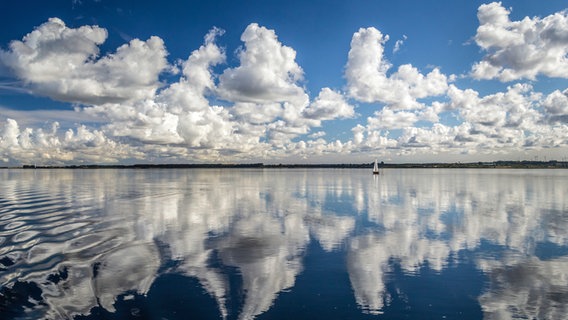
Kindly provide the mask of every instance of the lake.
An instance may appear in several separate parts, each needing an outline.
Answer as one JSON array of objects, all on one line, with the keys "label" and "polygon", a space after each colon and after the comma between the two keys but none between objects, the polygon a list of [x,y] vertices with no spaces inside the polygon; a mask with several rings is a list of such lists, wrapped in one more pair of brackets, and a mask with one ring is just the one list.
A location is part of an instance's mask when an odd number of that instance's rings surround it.
[{"label": "lake", "polygon": [[0,319],[512,319],[568,319],[568,170],[462,169],[386,169],[377,177],[362,169],[2,169],[0,180]]}]

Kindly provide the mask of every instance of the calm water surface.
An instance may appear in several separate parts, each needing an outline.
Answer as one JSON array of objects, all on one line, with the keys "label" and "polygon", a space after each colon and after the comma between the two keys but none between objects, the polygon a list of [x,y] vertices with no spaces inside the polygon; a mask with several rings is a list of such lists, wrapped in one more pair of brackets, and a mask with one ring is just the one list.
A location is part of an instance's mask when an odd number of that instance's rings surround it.
[{"label": "calm water surface", "polygon": [[378,178],[366,170],[270,169],[26,170],[0,170],[0,319],[512,319],[568,319],[568,170],[428,169],[385,170]]}]

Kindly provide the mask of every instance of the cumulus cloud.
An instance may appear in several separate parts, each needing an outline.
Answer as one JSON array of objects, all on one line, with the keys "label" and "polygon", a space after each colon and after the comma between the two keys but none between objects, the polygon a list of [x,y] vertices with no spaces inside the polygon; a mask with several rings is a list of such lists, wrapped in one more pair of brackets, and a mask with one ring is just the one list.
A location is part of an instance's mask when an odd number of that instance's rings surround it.
[{"label": "cumulus cloud", "polygon": [[108,118],[110,122],[104,127],[112,136],[126,137],[147,143],[162,144],[182,144],[191,148],[215,147],[230,137],[233,127],[229,120],[230,116],[227,110],[221,107],[211,106],[206,96],[215,89],[211,68],[225,61],[225,55],[223,50],[215,44],[216,37],[223,34],[222,30],[214,28],[205,37],[204,44],[198,49],[192,52],[188,59],[182,63],[182,75],[179,81],[172,84],[150,98],[131,102],[109,103],[85,108],[84,112]]},{"label": "cumulus cloud", "polygon": [[[374,28],[359,29],[353,36],[345,72],[348,92],[351,97],[362,102],[384,104],[368,118],[365,126],[359,125],[353,128],[352,152],[368,150],[381,150],[386,154],[388,149],[400,155],[423,153],[479,153],[512,151],[541,146],[562,146],[564,140],[558,138],[561,132],[566,133],[565,118],[565,95],[558,90],[543,100],[543,94],[535,91],[531,85],[519,83],[509,87],[505,91],[483,96],[473,89],[460,89],[456,85],[447,83],[454,77],[449,78],[436,69],[425,76],[410,64],[400,65],[396,71],[390,72],[392,65],[384,58],[384,44],[390,38]],[[497,25],[507,24],[509,12],[498,3],[480,8],[480,20],[482,24],[491,23]],[[440,123],[442,113],[452,113],[463,123],[454,125]],[[390,136],[390,129],[402,131],[395,136]],[[420,100],[427,98],[432,102],[428,105]],[[507,41],[494,39],[494,45]],[[545,143],[545,136],[550,138],[551,143]],[[478,40],[488,44],[491,39]],[[440,96],[440,101],[431,101]],[[552,129],[549,124],[557,126]]]},{"label": "cumulus cloud", "polygon": [[395,112],[387,108],[383,108],[383,109],[374,113],[374,117],[368,117],[368,123],[369,127],[375,129],[377,128],[382,129],[392,129],[412,127],[419,120],[416,114],[412,112],[402,111]]},{"label": "cumulus cloud", "polygon": [[379,130],[373,129],[359,124],[352,129],[353,137],[352,141],[353,143],[353,151],[366,151],[383,149],[392,148],[392,149],[397,148],[397,143],[396,139],[388,137],[388,131],[386,132]]},{"label": "cumulus cloud", "polygon": [[[480,97],[478,92],[471,89],[461,90],[452,85],[448,92],[450,100],[447,107],[458,111],[461,118],[464,122],[461,125],[443,129],[445,137],[451,136],[453,140],[443,142],[436,139],[438,146],[466,148],[475,149],[479,151],[490,150],[497,150],[505,148],[516,148],[521,149],[525,142],[526,137],[540,130],[540,123],[541,115],[536,109],[540,96],[532,91],[532,86],[518,84],[510,87],[507,91]],[[418,130],[406,141],[427,141],[432,139],[427,137],[433,135],[433,130]],[[433,128],[441,129],[447,126],[439,125]]]},{"label": "cumulus cloud", "polygon": [[[547,94],[536,92],[530,84],[517,83],[503,91],[483,96],[479,92],[453,84],[455,76],[445,76],[437,67],[425,75],[409,63],[395,67],[385,58],[384,49],[389,37],[373,27],[360,29],[353,34],[345,71],[345,91],[324,87],[311,99],[303,85],[305,73],[296,61],[296,50],[280,42],[275,31],[252,22],[242,33],[243,46],[236,51],[237,64],[227,66],[227,53],[219,43],[224,30],[214,27],[204,36],[203,44],[174,65],[178,72],[164,84],[159,81],[159,74],[173,68],[166,59],[167,53],[162,39],[153,36],[146,41],[134,39],[108,54],[101,56],[100,47],[107,38],[107,30],[97,26],[67,27],[60,19],[52,18],[18,41],[12,41],[7,50],[0,50],[0,64],[13,77],[7,90],[19,85],[20,93],[42,95],[65,102],[73,102],[74,111],[43,110],[31,112],[0,106],[1,153],[4,161],[23,162],[33,159],[39,163],[108,162],[144,158],[160,161],[274,161],[306,159],[337,160],[344,156],[363,156],[371,152],[385,157],[448,153],[462,154],[520,152],[531,149],[564,147],[568,144],[567,91],[560,89]],[[354,108],[357,102],[370,103],[362,105],[363,121],[351,120],[353,138],[332,141],[325,122],[359,118]],[[507,11],[499,3],[480,7],[481,26],[510,24]],[[476,39],[490,50],[501,43],[507,43],[507,37],[497,41],[479,30]],[[559,40],[562,36],[542,31],[540,35]],[[526,18],[523,23],[536,22]]]},{"label": "cumulus cloud", "polygon": [[135,39],[123,45],[114,53],[99,58],[99,47],[106,39],[108,34],[106,29],[96,26],[84,26],[77,28],[69,28],[59,18],[51,18],[24,37],[21,41],[12,41],[7,51],[0,50],[0,62],[4,65],[35,94],[44,95],[56,100],[89,104],[97,104],[106,102],[139,99],[151,96],[159,86],[158,75],[165,70],[168,65],[166,58],[167,52],[160,37],[152,37],[146,41]]},{"label": "cumulus cloud", "polygon": [[310,105],[310,106],[303,111],[303,116],[310,119],[321,121],[322,120],[332,120],[338,118],[351,118],[355,116],[354,107],[348,103],[342,94],[329,88],[323,88],[317,97]]},{"label": "cumulus cloud", "polygon": [[[212,71],[212,67],[225,62],[226,58],[225,51],[216,44],[217,37],[223,35],[225,31],[221,29],[213,27],[204,38],[204,44],[197,50],[193,51],[186,61],[183,62],[183,77],[178,84],[174,84],[159,94],[164,102],[168,103],[169,107],[175,111],[178,107],[183,110],[187,109],[192,111],[203,109],[207,104],[204,95],[212,93],[216,88],[213,77]],[[195,101],[201,103],[196,105]]]},{"label": "cumulus cloud", "polygon": [[269,143],[278,148],[291,141],[294,137],[309,132],[309,127],[318,123],[305,118],[304,111],[309,104],[309,97],[299,83],[303,78],[303,69],[295,62],[296,54],[294,49],[282,44],[274,31],[253,23],[246,28],[241,37],[245,45],[237,51],[240,65],[233,68],[228,68],[220,75],[217,87],[215,92],[219,98],[234,103],[230,110],[231,114],[238,123],[235,131],[241,133],[249,132],[257,134],[261,133]]},{"label": "cumulus cloud", "polygon": [[[230,155],[232,159],[273,156],[283,153],[292,138],[309,133],[311,126],[321,126],[321,121],[354,116],[353,108],[340,93],[326,88],[310,106],[308,96],[298,82],[303,78],[303,71],[295,61],[295,51],[279,42],[275,32],[255,24],[249,25],[242,35],[244,46],[239,52],[240,66],[228,68],[219,77],[213,73],[212,68],[226,61],[225,50],[216,44],[216,39],[225,32],[215,27],[205,36],[203,45],[192,52],[186,60],[179,63],[181,71],[179,80],[159,88],[158,75],[168,67],[165,48],[160,38],[154,37],[145,42],[136,39],[120,47],[115,53],[99,58],[99,46],[107,38],[106,30],[96,26],[88,26],[75,29],[66,27],[60,19],[53,18],[19,41],[12,42],[9,51],[2,51],[2,62],[36,94],[45,94],[55,99],[83,103],[77,109],[84,119],[94,119],[104,122],[97,131],[110,141],[122,141],[135,154],[139,152],[186,158],[190,153],[194,159],[217,159],[223,155]],[[9,132],[13,126],[19,128],[17,120],[10,120],[10,125],[5,130],[4,146],[16,139]],[[65,133],[57,132],[52,137],[60,143],[65,142]],[[212,104],[210,100],[228,100],[230,105],[220,106]],[[24,159],[12,152],[8,152],[10,159]],[[70,153],[66,153],[70,162],[76,157]],[[78,131],[94,130],[81,126]],[[59,69],[63,61],[72,62]],[[40,132],[25,128],[23,132]],[[66,157],[56,155],[58,161]],[[84,82],[95,86],[83,86]]]},{"label": "cumulus cloud", "polygon": [[278,102],[290,102],[302,105],[306,103],[307,97],[303,89],[296,83],[303,78],[303,69],[295,62],[296,52],[291,48],[281,44],[274,31],[253,23],[246,28],[240,39],[244,42],[244,47],[238,53],[240,61],[240,67],[226,69],[219,79],[218,93],[224,98],[230,101],[237,102],[269,103]]},{"label": "cumulus cloud", "polygon": [[545,117],[552,123],[568,123],[568,89],[561,92],[557,89],[546,97],[542,104],[546,113]]},{"label": "cumulus cloud", "polygon": [[388,105],[393,109],[420,109],[425,106],[416,100],[444,94],[448,87],[448,78],[436,68],[426,75],[421,74],[416,68],[409,64],[400,65],[398,70],[388,75],[388,71],[392,66],[384,57],[384,43],[389,40],[389,35],[383,35],[377,28],[370,27],[361,29],[353,35],[345,72],[347,83],[348,92],[351,97],[363,102],[380,102]]},{"label": "cumulus cloud", "polygon": [[3,156],[0,160],[7,162],[12,160],[24,163],[32,162],[39,164],[61,164],[69,162],[80,163],[113,163],[123,159],[134,158],[142,158],[143,154],[135,149],[119,143],[108,137],[101,130],[92,130],[82,125],[75,129],[68,129],[65,133],[61,134],[59,123],[55,122],[48,128],[21,128],[15,120],[9,118],[0,123],[0,146]]},{"label": "cumulus cloud", "polygon": [[486,52],[486,56],[481,61],[474,64],[471,73],[475,79],[492,79],[496,78],[502,81],[510,81],[524,78],[533,79],[540,75],[563,78],[568,77],[568,61],[567,57],[568,51],[568,15],[567,11],[558,12],[542,18],[538,17],[531,18],[527,17],[519,21],[511,21],[509,17],[510,11],[502,6],[501,2],[495,2],[488,4],[484,4],[479,7],[477,16],[480,24],[474,38],[476,43]]},{"label": "cumulus cloud", "polygon": [[507,88],[507,91],[489,95],[480,98],[477,92],[471,89],[461,90],[453,86],[449,90],[448,95],[451,99],[450,108],[459,110],[461,116],[468,122],[490,127],[517,127],[521,129],[530,131],[534,130],[541,115],[535,109],[536,103],[542,96],[538,93],[534,93],[530,85],[517,84]]},{"label": "cumulus cloud", "polygon": [[[182,70],[180,79],[161,90],[151,97],[130,102],[110,103],[84,108],[84,112],[108,118],[110,122],[103,128],[113,136],[125,137],[145,143],[162,144],[173,144],[193,149],[209,149],[218,154],[227,153],[251,153],[254,148],[261,155],[265,150],[261,137],[274,146],[282,146],[292,138],[309,132],[309,127],[321,123],[318,121],[351,115],[353,108],[347,104],[340,94],[325,92],[314,108],[323,110],[328,99],[336,99],[335,109],[316,119],[307,118],[302,112],[308,106],[309,98],[302,88],[297,85],[302,75],[302,70],[295,62],[295,50],[280,44],[274,31],[252,23],[244,32],[242,38],[246,45],[239,53],[241,64],[234,68],[227,68],[218,79],[212,70],[214,66],[224,63],[226,59],[225,51],[216,44],[216,39],[225,32],[215,27],[205,36],[204,44],[181,63]],[[217,106],[210,103],[209,96],[235,103],[228,106]]]},{"label": "cumulus cloud", "polygon": [[[527,150],[538,148],[557,148],[567,144],[568,127],[564,122],[565,112],[564,108],[566,96],[561,91],[556,91],[545,97],[527,84],[516,84],[507,88],[507,91],[482,96],[473,89],[462,90],[451,84],[447,93],[449,101],[435,104],[419,112],[394,110],[386,107],[374,113],[373,117],[368,117],[366,126],[359,125],[352,129],[353,135],[353,150],[381,150],[385,152],[389,149],[403,155],[453,153],[472,154],[503,153]],[[461,122],[460,124],[452,125],[437,122],[440,112],[455,112]],[[401,134],[396,137],[389,137],[389,131],[393,129],[401,129]],[[431,125],[418,126],[417,121],[431,121]]]}]

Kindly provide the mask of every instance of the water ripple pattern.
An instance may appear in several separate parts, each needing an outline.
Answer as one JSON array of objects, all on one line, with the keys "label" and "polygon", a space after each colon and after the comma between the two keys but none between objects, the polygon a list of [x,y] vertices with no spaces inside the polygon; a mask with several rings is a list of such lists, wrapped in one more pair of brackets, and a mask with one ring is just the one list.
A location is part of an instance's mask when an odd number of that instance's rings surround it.
[{"label": "water ripple pattern", "polygon": [[365,170],[272,169],[120,170],[8,170],[0,171],[0,319],[103,319],[130,318],[163,319],[290,319],[298,315],[318,319],[366,319],[375,317],[403,319],[568,319],[568,170],[419,169],[387,170],[378,177]]},{"label": "water ripple pattern", "polygon": [[[2,303],[3,307],[10,309],[10,302],[23,292],[29,311],[25,317],[30,318],[41,315],[51,319],[70,318],[79,314],[87,314],[91,307],[97,304],[95,289],[92,284],[97,263],[106,255],[111,255],[125,245],[123,226],[111,228],[107,226],[118,218],[104,217],[104,206],[109,200],[104,191],[98,190],[96,185],[81,183],[82,179],[75,173],[66,171],[44,172],[30,172],[26,170],[13,170],[9,173],[3,172],[3,182],[0,186],[0,283]],[[18,316],[17,307],[7,312],[7,316]],[[34,290],[43,294],[34,297]]]}]

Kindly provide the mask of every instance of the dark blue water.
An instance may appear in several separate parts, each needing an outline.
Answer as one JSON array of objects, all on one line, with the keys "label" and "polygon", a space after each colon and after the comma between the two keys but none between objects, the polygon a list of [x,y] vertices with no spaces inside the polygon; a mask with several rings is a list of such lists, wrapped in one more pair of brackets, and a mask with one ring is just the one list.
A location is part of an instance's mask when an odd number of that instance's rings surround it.
[{"label": "dark blue water", "polygon": [[381,176],[373,176],[368,170],[270,169],[26,170],[0,169],[0,319],[518,319],[568,319],[568,171],[564,170],[432,169],[385,170]]}]

